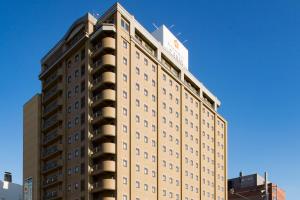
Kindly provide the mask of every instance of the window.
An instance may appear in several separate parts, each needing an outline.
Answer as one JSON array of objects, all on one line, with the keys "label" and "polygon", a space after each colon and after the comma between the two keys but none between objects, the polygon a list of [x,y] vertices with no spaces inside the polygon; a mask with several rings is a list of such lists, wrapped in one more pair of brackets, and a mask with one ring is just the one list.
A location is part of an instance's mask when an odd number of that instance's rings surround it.
[{"label": "window", "polygon": [[136,52],[136,58],[139,59],[140,57],[140,53],[138,52]]},{"label": "window", "polygon": [[125,57],[123,57],[123,64],[127,65],[127,58]]},{"label": "window", "polygon": [[123,96],[126,100],[127,98],[127,92],[125,91],[123,91]]},{"label": "window", "polygon": [[127,41],[123,40],[123,46],[126,50],[128,46],[128,45]]},{"label": "window", "polygon": [[146,74],[144,74],[144,80],[148,81],[148,75]]},{"label": "window", "polygon": [[79,86],[77,86],[79,85],[75,86],[75,93],[77,94],[79,91]]},{"label": "window", "polygon": [[140,86],[137,82],[136,84],[136,90],[139,91],[140,90]]},{"label": "window", "polygon": [[[123,177],[123,184],[127,185],[128,181],[127,177]],[[123,199],[124,199],[124,198],[123,197]]]},{"label": "window", "polygon": [[125,74],[123,74],[123,79],[126,83],[127,81],[127,75]]},{"label": "window", "polygon": [[79,122],[79,118],[77,116],[75,119],[75,124],[76,126]]},{"label": "window", "polygon": [[125,142],[123,142],[123,149],[126,150],[127,150],[127,143]]},{"label": "window", "polygon": [[154,73],[156,68],[155,65],[152,65],[152,70]]},{"label": "window", "polygon": [[125,125],[123,125],[123,132],[126,133],[127,133],[127,126]]},{"label": "window", "polygon": [[71,98],[71,91],[68,91],[68,98]]},{"label": "window", "polygon": [[127,167],[127,160],[123,159],[123,166],[126,167]]},{"label": "window", "polygon": [[70,112],[71,114],[71,106],[69,106],[67,110],[69,114]]},{"label": "window", "polygon": [[75,109],[78,109],[79,107],[79,102],[77,100],[75,103]]},{"label": "window", "polygon": [[75,77],[79,77],[79,70],[76,70],[75,73]]},{"label": "window", "polygon": [[125,31],[129,32],[129,24],[126,20],[125,22],[125,19],[121,19],[121,26]]},{"label": "window", "polygon": [[79,59],[79,55],[77,55],[79,54],[75,55],[75,61],[77,62]]},{"label": "window", "polygon": [[144,59],[144,64],[147,65],[148,65],[148,61],[145,57]]}]

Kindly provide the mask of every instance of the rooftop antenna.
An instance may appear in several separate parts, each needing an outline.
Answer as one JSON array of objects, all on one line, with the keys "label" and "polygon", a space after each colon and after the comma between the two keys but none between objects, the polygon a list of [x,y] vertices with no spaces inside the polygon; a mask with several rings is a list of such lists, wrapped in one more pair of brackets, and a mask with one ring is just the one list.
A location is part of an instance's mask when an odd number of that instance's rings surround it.
[{"label": "rooftop antenna", "polygon": [[157,29],[159,29],[155,23],[153,21],[152,25]]}]

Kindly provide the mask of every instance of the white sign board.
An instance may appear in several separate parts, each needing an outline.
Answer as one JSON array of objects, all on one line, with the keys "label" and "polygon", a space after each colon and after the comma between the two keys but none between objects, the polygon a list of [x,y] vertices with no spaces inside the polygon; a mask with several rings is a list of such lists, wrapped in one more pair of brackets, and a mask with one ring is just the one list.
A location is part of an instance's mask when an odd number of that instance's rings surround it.
[{"label": "white sign board", "polygon": [[152,34],[162,45],[181,65],[187,69],[188,69],[188,52],[187,48],[183,45],[165,25],[161,25],[157,30],[155,30]]}]

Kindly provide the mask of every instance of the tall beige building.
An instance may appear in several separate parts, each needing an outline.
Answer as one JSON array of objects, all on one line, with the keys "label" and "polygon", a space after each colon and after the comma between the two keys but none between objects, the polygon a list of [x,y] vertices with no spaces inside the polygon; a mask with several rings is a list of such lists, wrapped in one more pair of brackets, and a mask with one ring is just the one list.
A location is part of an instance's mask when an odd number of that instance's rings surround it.
[{"label": "tall beige building", "polygon": [[[98,19],[88,14],[74,22],[65,35],[48,54],[42,58],[42,69],[39,77],[42,83],[42,92],[24,106],[24,182],[30,180],[28,191],[33,191],[33,199],[104,200],[162,200],[166,199],[183,200],[227,200],[227,122],[216,112],[221,103],[211,92],[188,71],[186,51],[182,44],[172,35],[166,38],[160,36],[167,36],[170,32],[163,26],[153,33],[149,32],[117,2]],[[34,141],[25,139],[36,135]]]}]

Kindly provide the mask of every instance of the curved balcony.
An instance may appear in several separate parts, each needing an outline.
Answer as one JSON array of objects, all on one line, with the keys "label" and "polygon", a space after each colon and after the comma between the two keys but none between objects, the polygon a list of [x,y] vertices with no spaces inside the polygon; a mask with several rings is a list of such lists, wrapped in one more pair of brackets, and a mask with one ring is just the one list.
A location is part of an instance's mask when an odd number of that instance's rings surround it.
[{"label": "curved balcony", "polygon": [[107,37],[103,38],[101,42],[97,43],[97,44],[94,48],[93,50],[93,54],[91,55],[95,56],[99,55],[104,49],[110,49],[115,50],[116,48],[116,42],[114,38],[110,37]]},{"label": "curved balcony", "polygon": [[114,133],[116,133],[116,129],[115,125],[114,125],[106,124],[108,125],[104,125],[99,128],[100,129],[94,130],[93,138],[91,139],[95,141],[101,139],[102,137],[106,137],[109,136],[113,137],[117,134]]},{"label": "curved balcony", "polygon": [[116,99],[116,95],[115,90],[110,89],[107,89],[103,90],[100,94],[95,96],[93,99],[93,104],[91,105],[95,106],[99,105],[101,102],[106,101],[115,101]]},{"label": "curved balcony", "polygon": [[116,82],[115,73],[113,72],[105,72],[101,74],[101,76],[93,80],[93,85],[92,89],[94,90],[98,88],[104,84],[116,84]]},{"label": "curved balcony", "polygon": [[102,110],[95,113],[94,113],[93,117],[93,121],[91,122],[96,123],[106,118],[109,119],[115,119],[116,117],[116,111],[114,107],[103,107]]},{"label": "curved balcony", "polygon": [[92,174],[95,175],[107,172],[115,172],[116,166],[115,161],[107,160],[103,161],[101,161],[101,164],[98,164],[94,165]]},{"label": "curved balcony", "polygon": [[116,43],[115,38],[110,37],[106,37],[102,39],[102,44],[103,48],[109,48],[115,50],[116,48]]},{"label": "curved balcony", "polygon": [[103,143],[99,146],[95,148],[94,147],[93,153],[93,157],[97,157],[101,156],[105,154],[113,154],[114,156],[115,152],[115,145],[116,144],[112,143],[106,142],[108,143]]},{"label": "curved balcony", "polygon": [[113,197],[104,197],[101,199],[106,200],[115,200],[117,198]]},{"label": "curved balcony", "polygon": [[92,73],[94,73],[98,71],[98,70],[104,66],[108,66],[115,67],[116,65],[116,59],[114,55],[110,54],[106,54],[104,55],[103,55],[101,59],[97,60],[93,65],[93,69]]},{"label": "curved balcony", "polygon": [[105,190],[115,190],[116,188],[116,186],[115,179],[110,179],[106,178],[108,179],[103,179],[98,182],[96,182],[93,184],[93,188],[92,192],[99,192]]}]

